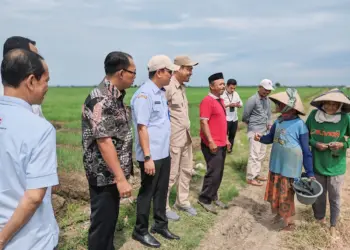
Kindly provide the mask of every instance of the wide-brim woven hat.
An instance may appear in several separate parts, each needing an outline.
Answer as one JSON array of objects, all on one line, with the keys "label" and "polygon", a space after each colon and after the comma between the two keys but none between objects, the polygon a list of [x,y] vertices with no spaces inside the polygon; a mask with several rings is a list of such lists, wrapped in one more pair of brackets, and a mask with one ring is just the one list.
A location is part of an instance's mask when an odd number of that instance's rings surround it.
[{"label": "wide-brim woven hat", "polygon": [[350,101],[348,97],[342,91],[338,89],[333,89],[313,99],[310,104],[315,107],[320,109],[325,101],[329,101],[338,102],[343,104],[342,108],[342,112],[349,113],[350,111]]},{"label": "wide-brim woven hat", "polygon": [[296,91],[295,95],[295,99],[296,99],[294,106],[292,108],[289,104],[290,97],[286,91],[282,92],[280,92],[269,96],[269,99],[275,103],[282,103],[286,105],[291,108],[295,109],[299,114],[304,115],[305,115],[305,110],[301,99],[298,93]]}]

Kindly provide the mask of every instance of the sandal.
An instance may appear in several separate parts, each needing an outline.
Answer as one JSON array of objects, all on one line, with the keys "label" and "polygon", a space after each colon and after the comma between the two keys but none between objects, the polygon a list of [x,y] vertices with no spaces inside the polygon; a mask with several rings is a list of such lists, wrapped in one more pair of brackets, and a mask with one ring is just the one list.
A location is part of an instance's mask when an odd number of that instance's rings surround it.
[{"label": "sandal", "polygon": [[247,180],[247,183],[254,186],[262,186],[263,184],[259,181],[254,179],[252,180]]},{"label": "sandal", "polygon": [[280,231],[290,231],[288,232],[295,230],[295,225],[296,224],[293,223],[289,224],[286,226],[280,229]]},{"label": "sandal", "polygon": [[262,176],[258,175],[255,179],[259,181],[267,181],[267,178]]}]

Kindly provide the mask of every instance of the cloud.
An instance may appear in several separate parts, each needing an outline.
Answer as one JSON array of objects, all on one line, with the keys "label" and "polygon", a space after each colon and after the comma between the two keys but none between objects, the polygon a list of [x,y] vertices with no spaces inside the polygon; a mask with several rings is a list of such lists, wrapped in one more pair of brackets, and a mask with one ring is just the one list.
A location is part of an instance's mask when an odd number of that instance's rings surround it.
[{"label": "cloud", "polygon": [[226,54],[224,53],[201,53],[203,54],[198,54],[192,55],[193,59],[201,63],[202,64],[209,64],[213,63],[218,62],[225,58]]},{"label": "cloud", "polygon": [[286,84],[318,84],[324,81],[343,84],[350,82],[350,16],[348,12],[350,5],[349,0],[339,0],[335,1],[321,0],[272,1],[258,2],[251,0],[241,1],[219,0],[206,2],[195,0],[116,0],[104,1],[82,0],[2,0],[0,11],[0,42],[12,35],[24,35],[37,41],[39,50],[48,61],[52,71],[52,84],[69,85],[92,85],[99,81],[103,72],[103,60],[107,53],[113,50],[121,50],[129,53],[134,57],[138,70],[136,82],[140,82],[147,78],[146,65],[150,57],[156,54],[165,54],[171,57],[181,54],[187,54],[199,62],[191,81],[190,85],[200,85],[207,82],[207,76],[214,71],[222,71],[225,76],[234,77],[240,84],[255,84],[265,77]]}]

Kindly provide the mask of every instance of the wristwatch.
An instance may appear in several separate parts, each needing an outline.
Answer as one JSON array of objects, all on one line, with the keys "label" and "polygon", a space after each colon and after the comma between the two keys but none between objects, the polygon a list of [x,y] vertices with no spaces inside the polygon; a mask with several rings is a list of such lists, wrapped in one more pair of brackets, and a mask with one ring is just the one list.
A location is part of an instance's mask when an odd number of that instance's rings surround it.
[{"label": "wristwatch", "polygon": [[151,155],[148,155],[144,157],[144,160],[147,161],[151,159]]}]

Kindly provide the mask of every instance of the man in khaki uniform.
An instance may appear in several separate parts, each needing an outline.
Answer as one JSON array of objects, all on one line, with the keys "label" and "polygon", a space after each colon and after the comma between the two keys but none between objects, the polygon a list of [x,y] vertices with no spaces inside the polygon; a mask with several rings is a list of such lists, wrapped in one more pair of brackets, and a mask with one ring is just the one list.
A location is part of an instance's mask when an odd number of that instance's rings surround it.
[{"label": "man in khaki uniform", "polygon": [[179,70],[174,72],[169,85],[165,87],[170,112],[171,128],[170,150],[171,160],[171,169],[167,200],[167,210],[166,214],[168,219],[173,220],[179,220],[180,218],[176,212],[171,210],[169,203],[169,195],[174,184],[177,183],[177,195],[174,207],[179,210],[182,210],[193,216],[197,214],[196,210],[192,207],[189,201],[189,191],[192,172],[192,141],[190,133],[190,124],[188,106],[188,102],[185,91],[185,82],[188,82],[192,74],[193,67],[199,64],[193,61],[187,56],[177,56],[173,63],[181,67]]}]

